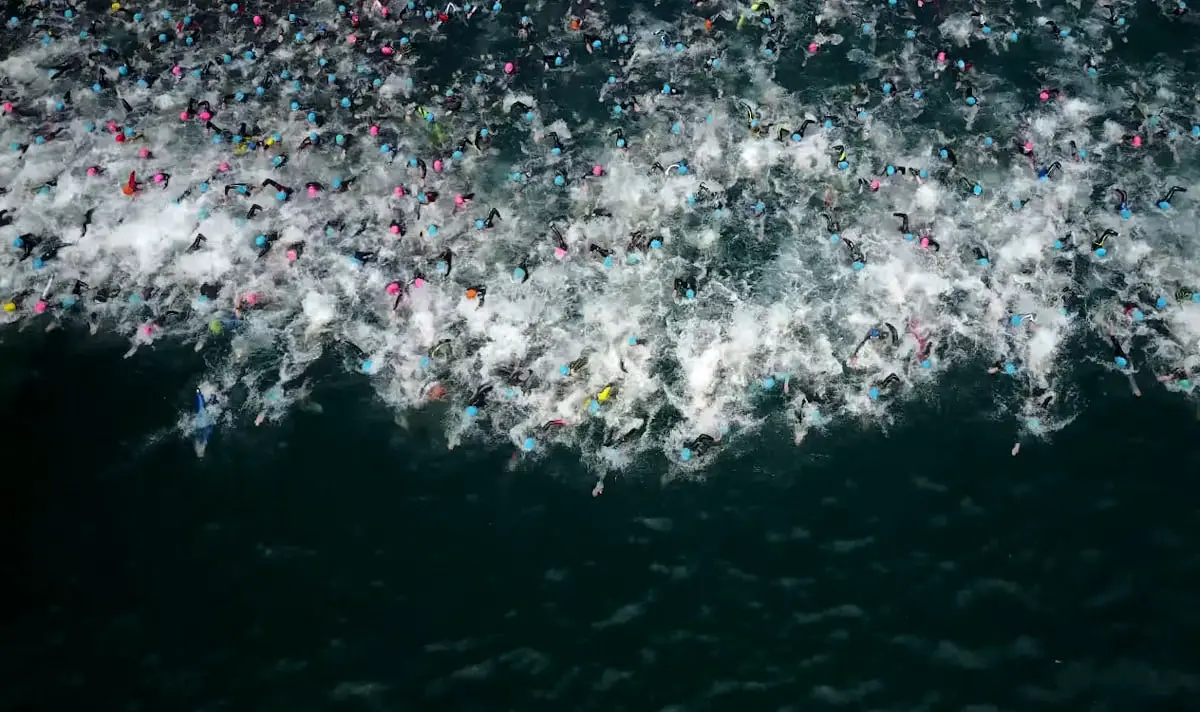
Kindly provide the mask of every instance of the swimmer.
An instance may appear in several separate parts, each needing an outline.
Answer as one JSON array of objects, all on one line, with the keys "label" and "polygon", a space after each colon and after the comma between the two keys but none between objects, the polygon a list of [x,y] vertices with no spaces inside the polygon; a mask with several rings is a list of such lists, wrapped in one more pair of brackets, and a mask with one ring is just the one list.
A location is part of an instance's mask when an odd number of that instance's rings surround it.
[{"label": "swimmer", "polygon": [[1134,378],[1133,371],[1132,362],[1128,355],[1124,350],[1114,334],[1110,331],[1108,335],[1112,349],[1113,359],[1118,368],[1126,375],[1132,392],[1135,397],[1141,397],[1141,392]]},{"label": "swimmer", "polygon": [[560,259],[564,258],[568,255],[569,247],[562,234],[555,225],[550,226],[555,245],[555,255]]},{"label": "swimmer", "polygon": [[1045,168],[1039,168],[1037,173],[1039,180],[1048,180],[1053,176],[1054,172],[1061,170],[1061,164],[1059,161],[1055,161]]},{"label": "swimmer", "polygon": [[437,257],[436,270],[444,276],[449,277],[453,266],[453,261],[454,255],[453,251],[448,248],[442,251]]},{"label": "swimmer", "polygon": [[466,298],[469,300],[477,300],[477,309],[484,306],[487,290],[484,285],[476,285],[466,289]]},{"label": "swimmer", "polygon": [[689,275],[681,278],[676,278],[673,283],[673,297],[677,300],[682,298],[689,300],[694,299],[698,293],[697,285],[694,277]]},{"label": "swimmer", "polygon": [[1161,209],[1165,210],[1170,208],[1172,199],[1177,192],[1186,192],[1186,188],[1179,186],[1172,186],[1166,194],[1157,201],[1157,206]]},{"label": "swimmer", "polygon": [[866,259],[864,254],[855,242],[847,239],[843,239],[843,243],[847,248],[852,265],[857,270],[862,269],[866,263]]},{"label": "swimmer", "polygon": [[689,441],[685,442],[680,452],[680,459],[686,462],[689,461],[695,456],[702,457],[712,448],[720,444],[719,440],[707,434],[702,434]]},{"label": "swimmer", "polygon": [[890,346],[895,347],[899,342],[899,338],[898,333],[895,327],[889,323],[885,322],[882,329],[877,327],[872,327],[868,331],[856,346],[851,356],[850,360],[852,364],[856,362],[859,353],[865,344],[871,341],[883,341],[886,346],[888,342],[883,340],[890,338]]},{"label": "swimmer", "polygon": [[1091,244],[1093,249],[1098,256],[1103,256],[1106,254],[1107,250],[1105,246],[1108,238],[1120,236],[1115,230],[1107,229],[1093,239]]}]

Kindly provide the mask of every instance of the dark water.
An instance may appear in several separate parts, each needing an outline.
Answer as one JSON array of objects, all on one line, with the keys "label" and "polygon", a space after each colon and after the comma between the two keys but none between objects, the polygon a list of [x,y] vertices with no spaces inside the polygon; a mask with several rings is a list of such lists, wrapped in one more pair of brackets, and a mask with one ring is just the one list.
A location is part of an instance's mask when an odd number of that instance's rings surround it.
[{"label": "dark water", "polygon": [[704,481],[661,483],[664,462],[646,462],[592,500],[590,475],[562,451],[510,473],[507,449],[468,448],[447,452],[426,422],[399,429],[355,377],[325,379],[314,395],[324,413],[298,413],[277,428],[218,433],[203,462],[172,435],[146,445],[145,433],[171,425],[188,403],[193,352],[164,347],[122,362],[123,343],[32,332],[8,335],[0,348],[5,452],[3,540],[7,595],[0,627],[0,709],[182,710],[413,709],[482,710],[834,709],[957,710],[1182,710],[1194,707],[1200,639],[1197,485],[1200,458],[1195,411],[1156,388],[1135,401],[1119,377],[1082,374],[1097,402],[1050,445],[1028,444],[1018,458],[1009,457],[1011,426],[975,416],[990,397],[985,383],[908,411],[908,421],[887,433],[842,430],[793,448],[786,433],[771,432],[722,454]]}]

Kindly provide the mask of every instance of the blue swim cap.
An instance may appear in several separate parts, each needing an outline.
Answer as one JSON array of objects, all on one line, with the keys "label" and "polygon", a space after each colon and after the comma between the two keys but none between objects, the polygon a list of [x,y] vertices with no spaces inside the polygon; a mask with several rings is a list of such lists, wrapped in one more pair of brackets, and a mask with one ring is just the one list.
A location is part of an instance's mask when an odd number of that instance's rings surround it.
[{"label": "blue swim cap", "polygon": [[792,140],[795,142],[799,142],[803,139],[801,134],[797,132],[793,132],[791,135]]},{"label": "blue swim cap", "polygon": [[838,242],[840,239],[840,235],[836,232],[831,234],[830,241],[833,242]]},{"label": "blue swim cap", "polygon": [[253,61],[255,58],[255,54],[252,50],[248,50],[244,52],[244,58],[248,61]]},{"label": "blue swim cap", "polygon": [[1127,359],[1121,356],[1117,356],[1114,358],[1115,364],[1122,368],[1127,367],[1128,363]]},{"label": "blue swim cap", "polygon": [[1022,206],[1022,202],[1018,199],[1014,199],[1011,204],[1014,209],[1020,209]]},{"label": "blue swim cap", "polygon": [[628,343],[630,346],[634,346],[638,344],[638,340],[636,336],[630,336],[628,339]]},{"label": "blue swim cap", "polygon": [[975,96],[970,96],[966,98],[966,104],[969,106],[974,106],[977,102],[977,100]]},{"label": "blue swim cap", "polygon": [[879,389],[873,386],[869,389],[868,394],[870,399],[874,400],[878,398],[880,393]]},{"label": "blue swim cap", "polygon": [[485,221],[482,219],[476,219],[475,221],[475,225],[476,229],[483,229],[485,225]]},{"label": "blue swim cap", "polygon": [[619,148],[624,148],[626,144],[626,140],[622,138],[618,138],[616,142],[616,146]]},{"label": "blue swim cap", "polygon": [[688,288],[685,293],[685,298],[690,300],[695,298],[695,290]]},{"label": "blue swim cap", "polygon": [[924,179],[928,177],[928,173],[926,169],[920,169],[919,172],[919,176]]},{"label": "blue swim cap", "polygon": [[239,135],[234,135],[232,138],[232,142],[235,144],[239,144],[243,141],[243,137]]},{"label": "blue swim cap", "polygon": [[882,85],[882,90],[885,94],[889,94],[892,90],[893,85],[889,82],[885,81]]},{"label": "blue swim cap", "polygon": [[281,190],[276,193],[276,197],[278,201],[283,201],[287,200],[288,196],[287,192]]},{"label": "blue swim cap", "polygon": [[559,373],[564,376],[569,375],[570,373],[570,369],[568,365],[561,365],[559,369]]},{"label": "blue swim cap", "polygon": [[662,247],[662,241],[656,238],[650,241],[650,247],[654,249],[658,249]]},{"label": "blue swim cap", "polygon": [[623,44],[628,42],[628,36],[624,33],[620,33],[617,39],[618,43]]},{"label": "blue swim cap", "polygon": [[678,52],[683,52],[686,48],[684,44],[682,43],[676,43],[675,46],[675,50]]},{"label": "blue swim cap", "polygon": [[947,159],[948,157],[948,151],[944,148],[943,148],[939,150],[939,156],[943,159]]},{"label": "blue swim cap", "polygon": [[888,176],[890,176],[894,175],[895,171],[895,167],[892,165],[887,165],[885,171]]},{"label": "blue swim cap", "polygon": [[865,268],[865,264],[861,261],[856,261],[852,264],[852,268],[856,271],[860,271]]},{"label": "blue swim cap", "polygon": [[1010,42],[1015,42],[1019,40],[1019,31],[1015,30],[1010,33],[1008,38]]},{"label": "blue swim cap", "polygon": [[523,281],[526,277],[526,270],[521,267],[516,267],[513,271],[513,276],[514,280],[519,281]]},{"label": "blue swim cap", "polygon": [[981,29],[982,33],[986,35],[990,35],[991,30],[990,26],[984,25]]},{"label": "blue swim cap", "polygon": [[264,247],[267,243],[267,239],[265,235],[261,235],[256,236],[255,241],[255,245],[259,247]]},{"label": "blue swim cap", "polygon": [[1124,219],[1130,219],[1131,215],[1131,211],[1127,208],[1122,208],[1120,211],[1120,216]]},{"label": "blue swim cap", "polygon": [[906,38],[911,40],[916,38],[916,34],[915,30],[909,29],[907,30],[906,31]]},{"label": "blue swim cap", "polygon": [[351,100],[347,97],[343,97],[340,102],[340,105],[344,108],[350,108],[351,104]]},{"label": "blue swim cap", "polygon": [[458,160],[463,158],[463,154],[462,151],[456,150],[455,150],[452,155],[452,159]]},{"label": "blue swim cap", "polygon": [[589,401],[588,407],[590,413],[595,414],[600,411],[600,404],[597,400],[593,399]]},{"label": "blue swim cap", "polygon": [[602,42],[599,40],[594,40],[592,43],[592,47],[596,49],[598,49],[602,47]]},{"label": "blue swim cap", "polygon": [[1095,250],[1096,257],[1102,257],[1106,256],[1107,252],[1106,248],[1100,247]]},{"label": "blue swim cap", "polygon": [[680,459],[685,462],[690,461],[693,455],[691,448],[683,447],[680,451]]},{"label": "blue swim cap", "polygon": [[1004,367],[1004,372],[1008,375],[1012,375],[1016,373],[1016,366],[1010,363],[1005,363],[1003,369]]},{"label": "blue swim cap", "polygon": [[[438,233],[438,225],[430,225],[427,229],[427,234],[431,237],[435,237]],[[444,263],[439,262],[439,265]]]},{"label": "blue swim cap", "polygon": [[309,112],[307,115],[307,120],[311,123],[315,123],[317,120],[317,114],[314,112]]},{"label": "blue swim cap", "polygon": [[158,36],[158,40],[162,43],[168,42],[167,41],[167,35],[164,33],[160,33]]},{"label": "blue swim cap", "polygon": [[12,246],[15,248],[21,248],[24,246],[24,242],[22,238],[17,237],[12,240]]},{"label": "blue swim cap", "polygon": [[603,262],[604,268],[611,268],[613,265],[613,260],[611,256],[605,256]]},{"label": "blue swim cap", "polygon": [[839,161],[838,166],[839,169],[844,170],[848,169],[849,165],[847,161]]},{"label": "blue swim cap", "polygon": [[932,365],[931,361],[929,359],[925,359],[920,362],[921,368],[930,369]]},{"label": "blue swim cap", "polygon": [[773,389],[776,384],[775,378],[768,376],[762,380],[762,386],[765,390],[769,390]]},{"label": "blue swim cap", "polygon": [[1159,201],[1157,204],[1160,210],[1168,210],[1170,207],[1170,203],[1165,201]]},{"label": "blue swim cap", "polygon": [[972,189],[973,194],[977,196],[981,194],[983,189],[981,185],[975,184]]},{"label": "blue swim cap", "polygon": [[1166,307],[1168,303],[1167,297],[1159,296],[1156,301],[1156,308],[1162,309]]},{"label": "blue swim cap", "polygon": [[561,175],[556,175],[554,179],[554,184],[557,186],[563,186],[565,183],[565,178]]},{"label": "blue swim cap", "polygon": [[33,261],[32,260],[32,265],[35,270],[41,270],[44,266],[44,261],[42,257],[35,257]]},{"label": "blue swim cap", "polygon": [[391,149],[390,145],[385,143],[380,146],[380,152],[384,154],[390,153]]},{"label": "blue swim cap", "polygon": [[531,437],[526,437],[523,442],[523,449],[526,451],[532,451],[535,447],[536,443],[535,439]]},{"label": "blue swim cap", "polygon": [[1053,244],[1054,249],[1062,249],[1064,245],[1064,244],[1061,239],[1056,239]]},{"label": "blue swim cap", "polygon": [[212,138],[212,143],[216,144],[220,144],[222,141],[222,137],[218,134],[219,135],[214,135]]},{"label": "blue swim cap", "polygon": [[479,409],[473,405],[469,405],[465,410],[465,414],[469,417],[474,417],[478,415]]},{"label": "blue swim cap", "polygon": [[528,111],[525,115],[525,119],[528,121],[533,121],[535,116],[534,112],[532,111]]},{"label": "blue swim cap", "polygon": [[862,30],[863,34],[867,34],[871,32],[871,27],[870,23],[863,23],[862,26]]},{"label": "blue swim cap", "polygon": [[340,133],[335,135],[335,143],[338,145],[342,145],[345,141],[345,136]]},{"label": "blue swim cap", "polygon": [[665,83],[664,84],[662,88],[662,94],[666,95],[671,93],[671,88],[669,84]]},{"label": "blue swim cap", "polygon": [[833,127],[833,123],[831,119],[826,119],[824,122],[824,128],[827,129],[832,129]]},{"label": "blue swim cap", "polygon": [[1134,308],[1131,313],[1133,320],[1141,322],[1144,318],[1144,314],[1139,308]]},{"label": "blue swim cap", "polygon": [[256,85],[255,90],[256,95],[261,96],[265,93],[265,88],[261,86],[257,86]]},{"label": "blue swim cap", "polygon": [[560,155],[561,153],[561,148],[557,146],[553,146],[551,150],[552,155]]},{"label": "blue swim cap", "polygon": [[331,187],[334,189],[338,189],[342,186],[343,180],[339,177],[334,177],[331,182]]},{"label": "blue swim cap", "polygon": [[1060,30],[1060,36],[1064,38],[1070,35],[1071,30],[1069,28],[1065,28]]},{"label": "blue swim cap", "polygon": [[1023,320],[1022,316],[1018,314],[1015,314],[1010,317],[1010,324],[1014,326],[1018,326],[1022,324]]}]

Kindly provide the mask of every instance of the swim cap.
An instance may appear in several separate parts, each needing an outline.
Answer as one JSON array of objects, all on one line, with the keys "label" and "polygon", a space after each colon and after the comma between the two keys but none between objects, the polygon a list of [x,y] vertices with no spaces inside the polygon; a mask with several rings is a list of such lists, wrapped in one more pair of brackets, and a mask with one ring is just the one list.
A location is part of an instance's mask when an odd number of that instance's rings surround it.
[{"label": "swim cap", "polygon": [[466,289],[466,298],[469,300],[474,300],[477,296],[478,293],[476,289],[472,288]]},{"label": "swim cap", "polygon": [[1127,358],[1120,356],[1116,356],[1114,360],[1117,365],[1122,368],[1126,367],[1128,364]]},{"label": "swim cap", "polygon": [[685,297],[690,300],[695,298],[695,290],[688,288],[685,293]]},{"label": "swim cap", "polygon": [[769,376],[762,379],[762,386],[765,390],[769,390],[773,389],[776,384],[775,378]]},{"label": "swim cap", "polygon": [[469,417],[474,417],[478,415],[479,409],[473,405],[469,405],[465,410],[465,414]]},{"label": "swim cap", "polygon": [[856,261],[852,264],[852,268],[856,271],[860,271],[865,267],[865,263],[860,261]]},{"label": "swim cap", "polygon": [[1168,303],[1167,297],[1159,296],[1156,301],[1156,308],[1162,309],[1166,307]]},{"label": "swim cap", "polygon": [[873,400],[878,399],[880,392],[877,387],[871,387],[868,392],[869,397]]},{"label": "swim cap", "polygon": [[1102,257],[1106,256],[1107,252],[1106,248],[1100,247],[1095,250],[1095,255],[1098,257]]},{"label": "swim cap", "polygon": [[1004,370],[1007,375],[1012,375],[1016,373],[1016,366],[1010,363],[1006,363],[1004,366]]},{"label": "swim cap", "polygon": [[680,459],[685,462],[690,461],[693,455],[691,448],[683,447],[680,451]]},{"label": "swim cap", "polygon": [[535,439],[531,437],[526,437],[523,442],[523,449],[526,451],[532,451],[535,447],[536,443]]},{"label": "swim cap", "polygon": [[928,369],[932,366],[930,359],[925,359],[920,362],[921,368]]},{"label": "swim cap", "polygon": [[526,271],[521,267],[516,267],[513,271],[513,279],[517,281],[523,281],[526,276]]},{"label": "swim cap", "polygon": [[400,286],[399,282],[394,281],[387,284],[385,288],[385,292],[389,295],[394,296],[398,295],[400,292]]}]

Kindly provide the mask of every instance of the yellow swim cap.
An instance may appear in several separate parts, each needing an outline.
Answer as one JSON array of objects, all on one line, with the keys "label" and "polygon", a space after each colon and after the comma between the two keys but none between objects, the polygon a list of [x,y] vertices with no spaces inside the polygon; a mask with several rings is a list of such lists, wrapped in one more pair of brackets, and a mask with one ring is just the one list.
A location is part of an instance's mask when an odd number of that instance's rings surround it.
[{"label": "yellow swim cap", "polygon": [[4,303],[4,311],[10,313],[15,312],[16,308],[16,304],[12,302]]},{"label": "yellow swim cap", "polygon": [[122,8],[119,2],[113,2],[111,5],[111,10],[114,12],[118,11]]},{"label": "yellow swim cap", "polygon": [[601,403],[605,403],[610,396],[612,391],[612,385],[607,386],[598,393],[595,399]]},{"label": "yellow swim cap", "polygon": [[265,141],[265,145],[268,146],[272,146],[274,143],[274,138],[272,137],[268,137]]}]

